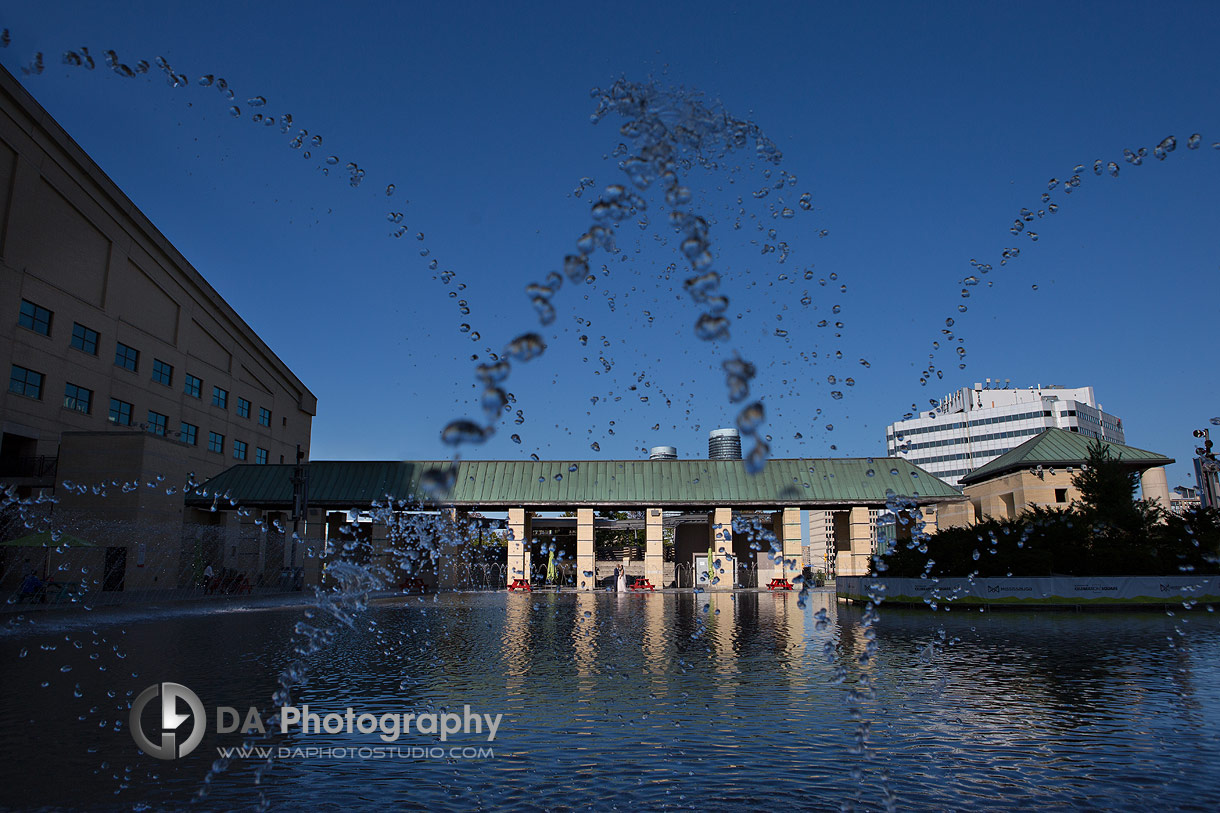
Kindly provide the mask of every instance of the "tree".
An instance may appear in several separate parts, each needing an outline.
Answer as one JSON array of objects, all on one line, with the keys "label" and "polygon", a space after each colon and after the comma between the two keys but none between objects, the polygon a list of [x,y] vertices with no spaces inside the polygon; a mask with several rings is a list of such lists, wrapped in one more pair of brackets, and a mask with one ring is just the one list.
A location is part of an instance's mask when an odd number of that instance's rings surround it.
[{"label": "tree", "polygon": [[1087,541],[1088,570],[1100,574],[1155,572],[1158,565],[1155,547],[1157,526],[1165,519],[1165,512],[1155,502],[1134,499],[1139,475],[1113,456],[1110,446],[1095,439],[1090,445],[1088,462],[1072,480],[1081,497],[1073,507],[1089,530]]}]

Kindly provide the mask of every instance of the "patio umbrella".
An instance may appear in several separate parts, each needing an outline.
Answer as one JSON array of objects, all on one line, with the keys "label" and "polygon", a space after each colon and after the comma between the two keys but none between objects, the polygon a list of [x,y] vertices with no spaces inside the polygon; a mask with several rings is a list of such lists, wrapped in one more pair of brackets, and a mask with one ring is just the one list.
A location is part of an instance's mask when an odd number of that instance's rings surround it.
[{"label": "patio umbrella", "polygon": [[[64,547],[95,547],[94,543],[85,540],[65,533],[59,534],[57,539],[53,538],[52,531],[41,531],[0,543],[0,547],[23,548],[46,548],[50,549]],[[48,581],[50,552],[48,553],[43,576],[43,581]]]},{"label": "patio umbrella", "polygon": [[554,561],[555,554],[553,550],[551,550],[548,555],[547,573],[546,578],[548,583],[557,583],[558,577],[558,573]]},{"label": "patio umbrella", "polygon": [[707,574],[708,586],[711,587],[713,576],[714,562],[713,558],[714,554],[713,548],[709,547],[707,558]]}]

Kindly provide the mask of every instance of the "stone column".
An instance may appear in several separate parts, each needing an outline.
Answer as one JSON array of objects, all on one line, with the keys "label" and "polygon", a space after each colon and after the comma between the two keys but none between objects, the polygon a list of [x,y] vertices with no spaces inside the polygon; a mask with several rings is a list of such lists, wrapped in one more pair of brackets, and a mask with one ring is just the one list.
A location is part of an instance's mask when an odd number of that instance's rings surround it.
[{"label": "stone column", "polygon": [[939,519],[937,507],[934,505],[922,508],[923,532],[929,535],[935,534],[939,529]]},{"label": "stone column", "polygon": [[777,540],[781,545],[783,553],[782,572],[782,577],[789,580],[801,574],[803,565],[802,558],[802,536],[800,518],[800,509],[793,507],[784,507],[780,513],[780,522],[776,524]]},{"label": "stone column", "polygon": [[256,574],[264,573],[266,568],[268,551],[267,550],[268,537],[273,531],[270,515],[267,511],[262,511],[261,514],[262,523],[258,537],[258,542],[257,561],[253,569],[253,573],[248,574],[253,584]]},{"label": "stone column", "polygon": [[507,584],[511,585],[515,579],[524,579],[528,581],[530,577],[530,554],[529,543],[532,536],[532,525],[530,512],[523,508],[510,508],[508,512],[508,523],[509,535],[507,559]]},{"label": "stone column", "polygon": [[1166,471],[1164,467],[1153,467],[1141,473],[1141,490],[1143,499],[1158,502],[1163,510],[1168,511],[1170,507],[1170,493],[1167,483]]},{"label": "stone column", "polygon": [[[389,529],[386,523],[376,520],[369,525],[369,532],[367,552],[367,565],[372,568],[381,567],[387,572],[395,574],[394,578],[401,580],[401,576],[397,575],[397,562],[388,552],[389,546],[388,541]],[[438,563],[437,577],[439,586],[442,575],[439,568],[442,563]],[[383,515],[379,512],[374,512],[373,516],[378,519]]]},{"label": "stone column", "polygon": [[327,575],[326,569],[330,563],[342,558],[341,554],[347,539],[342,530],[348,523],[347,514],[343,511],[325,513],[325,525],[326,543],[323,553],[322,583],[328,587],[334,584],[333,578]]},{"label": "stone column", "polygon": [[710,577],[711,583],[707,588],[714,590],[732,590],[735,584],[736,572],[736,562],[732,554],[732,508],[722,507],[714,509],[710,516],[710,541],[714,552],[713,559],[715,570]]},{"label": "stone column", "polygon": [[462,567],[466,544],[465,536],[468,512],[453,507],[443,510],[451,524],[448,534],[438,541],[441,548],[439,558],[436,563],[437,575],[437,588],[450,590],[460,588],[462,580]]},{"label": "stone column", "polygon": [[864,576],[868,573],[871,556],[873,552],[872,531],[868,507],[863,506],[853,506],[849,513],[849,532],[850,552],[847,564],[848,568],[847,572],[840,571],[840,575],[851,576]]},{"label": "stone column", "polygon": [[[321,567],[326,545],[326,513],[318,509],[311,509],[305,525],[303,539],[297,546],[296,557],[296,565],[303,568],[303,586],[315,586],[321,584]],[[285,566],[289,566],[292,555],[291,539],[285,546]]]},{"label": "stone column", "polygon": [[576,581],[578,590],[594,590],[597,586],[595,569],[594,530],[593,508],[577,508],[576,537]]},{"label": "stone column", "polygon": [[663,511],[659,508],[645,509],[646,548],[645,553],[645,578],[657,588],[667,586],[663,583],[664,569],[663,542]]}]

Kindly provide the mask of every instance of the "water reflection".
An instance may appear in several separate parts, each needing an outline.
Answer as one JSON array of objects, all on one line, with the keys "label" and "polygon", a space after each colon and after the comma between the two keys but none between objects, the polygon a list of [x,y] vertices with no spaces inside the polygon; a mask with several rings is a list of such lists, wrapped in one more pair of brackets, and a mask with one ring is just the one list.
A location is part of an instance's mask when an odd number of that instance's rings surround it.
[{"label": "water reflection", "polygon": [[[762,798],[818,809],[854,802],[877,809],[891,790],[900,807],[991,808],[1000,803],[1029,807],[1208,808],[1220,801],[1212,769],[1220,756],[1220,624],[1212,614],[1191,614],[1189,648],[1171,639],[1180,620],[1152,614],[991,614],[885,610],[875,658],[861,667],[862,613],[818,591],[802,609],[793,593],[451,595],[377,602],[357,628],[342,631],[295,698],[319,713],[353,707],[366,712],[472,710],[505,715],[490,758],[414,759],[392,770],[384,762],[323,758],[279,760],[260,786],[270,803],[288,808],[398,803],[443,809],[503,805],[556,808],[610,799],[630,806],[746,806]],[[196,755],[166,764],[138,754],[124,723],[131,698],[150,683],[172,679],[195,689],[206,706],[264,704],[285,664],[299,609],[179,614],[147,621],[55,628],[53,618],[11,625],[0,638],[0,658],[10,665],[0,711],[8,742],[28,745],[0,762],[0,804],[7,806],[120,804],[186,805],[219,746],[239,745],[237,736],[209,733]],[[249,807],[256,760],[237,760],[213,781],[209,804]],[[850,754],[859,725],[845,699],[863,669],[869,670],[876,697],[856,705],[871,729],[863,756]],[[374,734],[270,736],[274,746],[379,746]],[[837,684],[822,645],[839,637],[848,680]],[[75,783],[41,783],[48,753]],[[431,746],[432,739],[413,733],[398,746]],[[830,619],[819,631],[818,612]]]}]

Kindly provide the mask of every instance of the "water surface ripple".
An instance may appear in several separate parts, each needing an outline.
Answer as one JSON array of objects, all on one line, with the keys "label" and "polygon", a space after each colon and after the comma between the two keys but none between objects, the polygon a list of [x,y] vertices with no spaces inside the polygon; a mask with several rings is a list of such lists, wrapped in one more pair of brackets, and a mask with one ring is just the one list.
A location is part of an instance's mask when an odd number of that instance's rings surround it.
[{"label": "water surface ripple", "polygon": [[[1220,621],[1213,615],[937,612],[883,608],[877,657],[861,668],[862,614],[821,591],[801,609],[794,594],[682,595],[543,595],[467,594],[379,602],[311,665],[310,677],[295,699],[315,711],[460,711],[463,705],[504,717],[490,758],[283,759],[255,786],[256,759],[237,759],[213,781],[205,808],[253,808],[260,792],[280,809],[426,808],[430,809],[731,808],[761,805],[815,809],[883,809],[888,793],[902,809],[1220,809]],[[301,609],[254,608],[114,621],[99,613],[91,626],[59,623],[50,614],[10,628],[0,640],[6,678],[0,708],[6,753],[0,761],[0,807],[186,808],[221,746],[239,745],[240,737],[209,732],[196,753],[163,763],[138,753],[126,727],[129,700],[151,683],[176,680],[197,692],[212,715],[216,705],[265,706],[288,659]],[[271,748],[379,746],[376,733],[269,736]],[[863,667],[870,669],[874,694],[853,706],[847,698]],[[865,748],[857,747],[855,712],[871,723]],[[413,731],[394,746],[434,746],[433,739]],[[847,669],[847,680],[836,684],[827,641]],[[458,736],[446,745],[487,746],[485,738]]]}]

